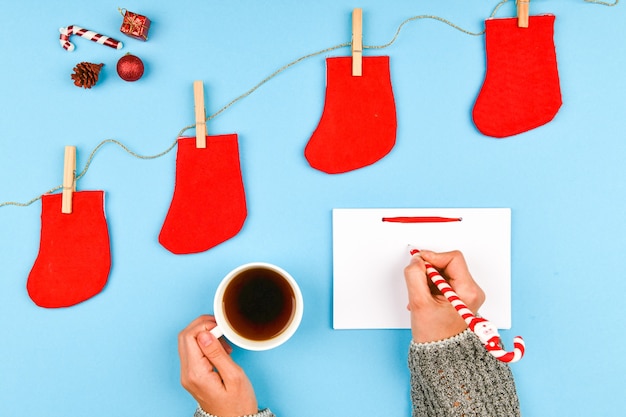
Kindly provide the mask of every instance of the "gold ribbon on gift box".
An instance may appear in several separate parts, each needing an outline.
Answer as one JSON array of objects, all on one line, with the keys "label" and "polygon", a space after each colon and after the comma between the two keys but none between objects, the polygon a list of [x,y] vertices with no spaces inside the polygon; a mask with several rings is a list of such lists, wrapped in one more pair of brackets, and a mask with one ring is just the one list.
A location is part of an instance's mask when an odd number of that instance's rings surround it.
[{"label": "gold ribbon on gift box", "polygon": [[138,14],[129,11],[125,9],[118,8],[119,11],[123,18],[122,28],[128,24],[128,33],[135,36],[139,36],[146,40],[148,39],[147,33],[142,35],[144,29],[149,29],[149,25],[146,25],[145,20],[140,19]]}]

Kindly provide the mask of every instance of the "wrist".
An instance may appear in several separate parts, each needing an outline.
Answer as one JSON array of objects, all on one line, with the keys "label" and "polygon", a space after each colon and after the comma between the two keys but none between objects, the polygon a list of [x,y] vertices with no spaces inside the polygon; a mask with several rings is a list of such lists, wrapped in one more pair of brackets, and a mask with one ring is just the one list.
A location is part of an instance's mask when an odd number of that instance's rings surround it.
[{"label": "wrist", "polygon": [[429,320],[422,316],[421,318],[413,317],[412,320],[412,324],[411,328],[413,341],[416,343],[426,343],[435,342],[448,339],[461,333],[468,328],[467,323],[455,312],[455,316],[450,316],[446,321],[438,320]]},{"label": "wrist", "polygon": [[474,333],[468,328],[457,334],[453,335],[449,337],[438,340],[427,342],[417,342],[413,339],[410,343],[411,349],[431,349],[434,347],[439,347],[448,346],[448,345],[465,341],[466,339],[475,337]]}]

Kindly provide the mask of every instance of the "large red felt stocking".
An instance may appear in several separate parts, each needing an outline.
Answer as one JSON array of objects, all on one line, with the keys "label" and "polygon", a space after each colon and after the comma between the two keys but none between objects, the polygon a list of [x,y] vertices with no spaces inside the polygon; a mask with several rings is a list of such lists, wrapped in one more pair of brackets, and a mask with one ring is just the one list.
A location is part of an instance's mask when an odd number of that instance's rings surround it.
[{"label": "large red felt stocking", "polygon": [[111,265],[109,235],[104,210],[104,191],[82,191],[73,193],[71,214],[62,214],[62,194],[51,194],[42,196],[41,235],[39,252],[27,281],[27,289],[30,297],[38,306],[50,308],[68,307],[86,300],[101,292],[106,284]]},{"label": "large red felt stocking", "polygon": [[497,19],[486,19],[486,73],[484,83],[475,104],[473,111],[473,119],[479,131],[488,136],[500,138],[511,136],[536,128],[552,120],[562,104],[555,48],[553,39],[555,16],[551,15],[530,16],[528,28],[518,28],[517,18]]},{"label": "large red felt stocking", "polygon": [[229,135],[207,136],[206,148],[196,148],[195,138],[179,138],[176,165],[175,188],[171,204],[159,236],[159,242],[174,254],[186,254],[203,252],[233,237],[240,231],[247,216],[245,194],[240,165],[237,134]]},{"label": "large red felt stocking", "polygon": [[363,76],[352,76],[352,57],[339,57],[327,58],[327,83],[325,103],[321,119],[305,149],[305,157],[313,168],[331,174],[341,173],[357,169],[375,163],[389,153],[395,144],[397,123],[395,104],[390,76],[389,56],[363,57]]}]

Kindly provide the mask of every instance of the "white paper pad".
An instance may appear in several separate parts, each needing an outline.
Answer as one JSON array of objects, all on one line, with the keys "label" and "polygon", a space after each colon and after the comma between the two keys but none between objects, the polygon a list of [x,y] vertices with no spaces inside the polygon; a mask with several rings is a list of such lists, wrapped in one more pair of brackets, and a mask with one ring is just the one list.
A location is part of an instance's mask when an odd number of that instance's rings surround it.
[{"label": "white paper pad", "polygon": [[[333,328],[338,329],[395,329],[410,328],[410,315],[406,308],[408,300],[403,271],[410,259],[407,245],[439,252],[454,250],[462,250],[473,277],[486,293],[486,301],[479,313],[501,329],[511,328],[510,260],[511,244],[511,211],[507,208],[437,209],[333,209]],[[399,223],[383,222],[382,217],[421,216],[461,217],[463,221],[443,223]]]}]

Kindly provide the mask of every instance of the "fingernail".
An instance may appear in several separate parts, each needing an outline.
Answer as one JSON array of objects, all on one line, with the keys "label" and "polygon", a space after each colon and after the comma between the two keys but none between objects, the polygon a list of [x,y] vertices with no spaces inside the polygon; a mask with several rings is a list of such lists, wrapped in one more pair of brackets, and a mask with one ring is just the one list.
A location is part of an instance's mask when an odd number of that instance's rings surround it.
[{"label": "fingernail", "polygon": [[209,332],[201,332],[198,336],[197,338],[198,342],[201,346],[206,347],[210,345],[213,341],[213,338]]},{"label": "fingernail", "polygon": [[416,262],[419,260],[417,259],[422,259],[421,254],[420,252],[413,254],[410,261],[411,263]]}]

